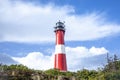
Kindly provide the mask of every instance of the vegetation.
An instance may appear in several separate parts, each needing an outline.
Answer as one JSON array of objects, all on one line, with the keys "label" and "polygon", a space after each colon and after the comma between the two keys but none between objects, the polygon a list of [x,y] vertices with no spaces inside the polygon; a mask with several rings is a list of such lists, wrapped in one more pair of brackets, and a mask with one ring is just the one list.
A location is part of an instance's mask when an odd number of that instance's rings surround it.
[{"label": "vegetation", "polygon": [[59,70],[55,69],[50,69],[45,71],[37,70],[29,69],[29,68],[25,66],[20,64],[18,65],[8,65],[10,66],[6,65],[0,64],[0,80],[58,80],[58,76],[62,76],[70,79],[72,77],[76,78],[74,79],[77,80],[120,80],[120,61],[115,54],[113,58],[111,58],[107,57],[107,61],[108,61],[107,65],[105,65],[103,69],[95,70],[88,70],[86,69],[80,70],[76,72],[60,72]]}]

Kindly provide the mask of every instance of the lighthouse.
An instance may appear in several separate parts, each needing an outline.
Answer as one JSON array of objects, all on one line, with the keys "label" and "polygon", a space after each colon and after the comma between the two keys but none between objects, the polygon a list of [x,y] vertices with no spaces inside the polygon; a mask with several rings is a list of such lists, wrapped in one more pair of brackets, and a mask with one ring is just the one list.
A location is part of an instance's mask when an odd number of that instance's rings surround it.
[{"label": "lighthouse", "polygon": [[57,22],[55,27],[54,28],[55,30],[54,31],[56,36],[56,40],[55,53],[54,66],[55,69],[60,69],[58,70],[62,71],[66,72],[67,70],[67,64],[66,59],[65,48],[64,43],[65,45],[64,39],[65,31],[65,27],[64,23],[59,21],[60,22]]}]

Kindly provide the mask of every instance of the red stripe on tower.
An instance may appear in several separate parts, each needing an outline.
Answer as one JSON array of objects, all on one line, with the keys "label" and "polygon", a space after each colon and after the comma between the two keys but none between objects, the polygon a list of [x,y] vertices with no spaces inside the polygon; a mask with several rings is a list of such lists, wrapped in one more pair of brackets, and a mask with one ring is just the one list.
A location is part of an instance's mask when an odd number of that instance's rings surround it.
[{"label": "red stripe on tower", "polygon": [[66,58],[65,50],[64,41],[65,27],[64,23],[63,23],[59,21],[59,22],[56,23],[55,31],[54,31],[56,34],[56,43],[55,52],[55,56],[54,67],[55,69],[59,69],[61,71],[67,71],[67,67]]}]

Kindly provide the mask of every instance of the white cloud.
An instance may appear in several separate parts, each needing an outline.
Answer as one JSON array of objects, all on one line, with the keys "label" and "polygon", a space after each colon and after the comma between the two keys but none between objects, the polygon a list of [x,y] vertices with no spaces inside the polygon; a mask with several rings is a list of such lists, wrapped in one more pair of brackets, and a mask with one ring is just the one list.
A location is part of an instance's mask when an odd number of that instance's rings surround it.
[{"label": "white cloud", "polygon": [[83,68],[92,69],[97,69],[99,67],[103,66],[104,63],[105,65],[105,57],[107,56],[105,56],[108,51],[109,50],[107,50],[103,47],[100,48],[92,47],[89,49],[85,47],[79,46],[81,47],[70,48],[72,47],[66,47],[66,51],[68,63],[68,68],[71,70],[75,71]]},{"label": "white cloud", "polygon": [[[113,23],[108,22],[105,20],[105,16],[100,14],[95,13],[91,13],[91,14],[86,15],[72,16],[68,17],[66,21],[68,22],[67,25],[69,26],[67,32],[68,33],[67,36],[69,36],[68,39],[73,40],[92,40],[101,38],[109,36],[120,32],[120,25]],[[75,38],[72,38],[73,37]]]},{"label": "white cloud", "polygon": [[[7,41],[26,42],[32,42],[49,41],[53,41],[55,36],[53,31],[53,27],[55,26],[56,21],[60,20],[65,21],[67,31],[66,32],[66,40],[92,40],[101,38],[116,34],[120,32],[120,25],[118,24],[107,21],[105,16],[100,13],[95,12],[91,13],[84,14],[80,15],[78,13],[76,16],[75,11],[76,10],[72,7],[74,6],[68,6],[68,5],[60,7],[61,6],[56,6],[52,4],[44,5],[34,5],[36,4],[31,2],[27,3],[21,2],[20,0],[12,2],[12,0],[0,0],[0,40],[3,41]],[[75,14],[70,14],[70,13],[74,13]]]},{"label": "white cloud", "polygon": [[[105,65],[105,57],[107,56],[105,56],[108,51],[108,49],[107,51],[104,47],[98,48],[92,47],[89,49],[85,47],[79,46],[81,47],[70,48],[72,47],[66,47],[66,51],[67,59],[68,70],[73,71],[74,71],[84,68],[82,67],[89,69],[97,69],[99,67],[103,66],[104,63]],[[30,52],[32,53],[28,53],[28,55],[24,57],[13,57],[14,60],[19,62],[20,63],[25,65],[29,67],[30,68],[38,69],[43,70],[44,70],[48,69],[53,68],[54,62],[54,53],[50,56],[44,55],[43,53],[37,52]]]},{"label": "white cloud", "polygon": [[37,69],[44,70],[49,69],[53,67],[53,58],[54,60],[53,56],[48,56],[41,54],[43,53],[37,52],[30,52],[32,53],[28,53],[28,55],[24,57],[21,58],[17,57],[13,57],[13,59],[24,65],[29,66],[27,67]]}]

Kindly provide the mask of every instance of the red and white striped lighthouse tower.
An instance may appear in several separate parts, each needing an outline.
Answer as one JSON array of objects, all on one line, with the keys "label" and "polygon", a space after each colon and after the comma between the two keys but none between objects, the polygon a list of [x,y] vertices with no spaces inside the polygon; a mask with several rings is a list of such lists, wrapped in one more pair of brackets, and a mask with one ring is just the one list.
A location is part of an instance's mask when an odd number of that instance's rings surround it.
[{"label": "red and white striped lighthouse tower", "polygon": [[56,41],[55,54],[54,67],[55,69],[59,69],[61,71],[67,71],[67,67],[66,58],[65,50],[64,41],[65,27],[64,23],[59,21],[59,22],[56,23],[56,27],[53,27],[56,29],[54,31],[56,35]]}]

